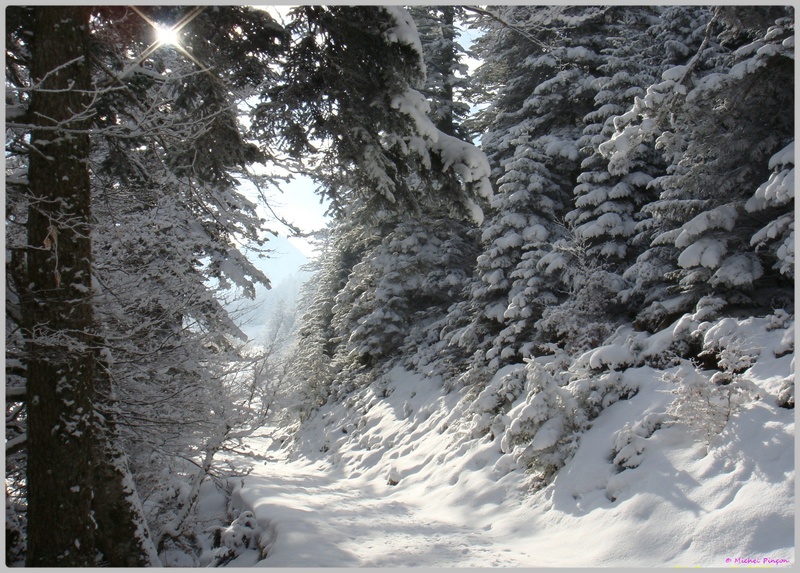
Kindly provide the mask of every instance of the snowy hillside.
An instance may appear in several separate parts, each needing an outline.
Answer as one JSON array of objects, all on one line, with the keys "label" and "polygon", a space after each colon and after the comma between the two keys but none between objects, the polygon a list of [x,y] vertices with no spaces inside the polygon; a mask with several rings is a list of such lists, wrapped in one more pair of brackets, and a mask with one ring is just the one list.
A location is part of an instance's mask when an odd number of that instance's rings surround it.
[{"label": "snowy hillside", "polygon": [[[619,368],[619,374],[633,395],[605,407],[580,435],[574,453],[546,486],[532,489],[532,475],[520,469],[520,453],[505,442],[539,392],[526,390],[505,407],[492,438],[477,435],[486,396],[444,390],[442,382],[397,368],[341,402],[327,405],[302,427],[292,443],[280,448],[267,437],[246,443],[255,458],[235,457],[235,464],[250,464],[253,473],[238,482],[230,509],[221,549],[209,547],[204,559],[227,554],[230,566],[420,566],[453,567],[625,566],[668,567],[785,566],[794,562],[794,410],[778,407],[779,394],[793,371],[792,322],[779,315],[764,319],[700,324],[707,349],[724,341],[727,353],[751,364],[726,387],[707,383],[713,371],[696,370],[686,363],[660,370],[646,365]],[[697,399],[686,409],[687,387],[709,392],[706,410]],[[205,500],[208,519],[224,513],[220,499],[210,494]],[[503,369],[489,387],[509,379],[530,365]],[[530,443],[545,446],[554,439],[535,433]],[[640,340],[625,350],[629,355],[649,346]],[[579,363],[569,371],[574,383],[582,377]],[[614,351],[606,349],[606,355],[623,353],[622,344]],[[720,396],[733,400],[715,403]]]}]

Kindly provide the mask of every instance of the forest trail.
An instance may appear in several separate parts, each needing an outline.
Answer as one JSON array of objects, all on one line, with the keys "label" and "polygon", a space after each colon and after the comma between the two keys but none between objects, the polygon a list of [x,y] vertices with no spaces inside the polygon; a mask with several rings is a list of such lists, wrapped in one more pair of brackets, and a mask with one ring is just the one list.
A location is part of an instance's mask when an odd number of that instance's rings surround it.
[{"label": "forest trail", "polygon": [[776,397],[794,359],[791,353],[778,357],[784,331],[764,329],[767,321],[749,322],[735,332],[744,340],[728,346],[743,349],[754,339],[764,347],[757,362],[747,371],[748,387],[759,395],[744,401],[710,443],[696,437],[701,428],[685,423],[667,424],[634,441],[640,453],[639,465],[621,470],[611,462],[616,436],[629,434],[655,413],[665,413],[675,398],[673,381],[661,371],[645,366],[625,372],[637,381],[638,393],[605,408],[581,437],[579,447],[547,487],[534,492],[499,444],[500,439],[475,439],[455,422],[467,418],[458,393],[443,393],[441,387],[422,375],[396,370],[385,380],[363,389],[345,402],[327,404],[293,437],[292,448],[272,441],[272,428],[248,439],[237,455],[226,454],[233,470],[248,475],[231,479],[236,486],[228,503],[219,495],[203,507],[241,522],[226,529],[233,556],[225,566],[310,567],[606,567],[723,566],[731,559],[756,559],[769,565],[794,563],[794,458],[785,454],[794,442],[794,411],[777,406]]},{"label": "forest trail", "polygon": [[531,562],[531,558],[494,541],[488,531],[475,529],[457,519],[445,520],[401,488],[358,475],[347,476],[337,469],[321,464],[280,461],[267,462],[255,468],[236,495],[243,508],[254,512],[261,527],[268,530],[267,557],[257,564],[262,566],[341,567],[398,567],[417,566],[440,567],[519,567]]}]

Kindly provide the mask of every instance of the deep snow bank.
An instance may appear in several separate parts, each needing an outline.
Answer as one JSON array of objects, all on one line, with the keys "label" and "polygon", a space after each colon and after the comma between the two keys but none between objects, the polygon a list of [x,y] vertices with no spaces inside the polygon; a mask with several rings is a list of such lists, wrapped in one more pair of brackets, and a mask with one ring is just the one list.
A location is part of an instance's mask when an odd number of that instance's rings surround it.
[{"label": "deep snow bank", "polygon": [[[302,427],[294,442],[293,463],[261,465],[235,493],[239,508],[253,511],[266,535],[260,565],[349,566],[707,566],[788,565],[794,562],[794,410],[777,406],[793,370],[793,322],[787,316],[712,323],[684,321],[675,325],[673,340],[683,331],[701,336],[706,349],[716,349],[720,372],[699,370],[683,361],[658,370],[636,358],[669,347],[662,339],[627,336],[571,366],[572,396],[594,396],[585,376],[612,379],[618,392],[609,400],[608,385],[601,387],[599,416],[582,419],[576,440],[562,439],[575,416],[565,414],[560,426],[536,419],[536,411],[566,412],[577,403],[562,395],[564,384],[547,390],[562,401],[548,410],[536,409],[536,396],[545,391],[541,376],[519,377],[523,366],[502,369],[486,388],[503,388],[505,405],[486,393],[444,392],[441,381],[397,369],[339,403],[326,405]],[[526,465],[538,452],[567,453],[566,463],[545,486],[532,491],[533,474]],[[527,450],[507,436],[524,421],[529,429]],[[438,535],[438,545],[409,537],[401,552],[398,540],[417,527],[424,529],[426,541]],[[463,552],[456,551],[456,537],[469,540]],[[487,421],[487,404],[499,413]],[[523,380],[510,392],[505,392],[514,380]]]}]

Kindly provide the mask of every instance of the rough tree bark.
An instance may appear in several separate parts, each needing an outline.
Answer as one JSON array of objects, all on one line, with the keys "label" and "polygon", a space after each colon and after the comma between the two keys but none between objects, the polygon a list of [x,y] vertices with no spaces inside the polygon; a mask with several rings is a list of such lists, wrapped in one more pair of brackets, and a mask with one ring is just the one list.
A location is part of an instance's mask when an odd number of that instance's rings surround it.
[{"label": "rough tree bark", "polygon": [[90,183],[87,161],[90,146],[86,111],[91,84],[88,62],[89,7],[51,6],[35,8],[30,115],[34,126],[30,139],[28,237],[25,259],[25,285],[20,285],[28,358],[27,392],[28,418],[28,566],[92,566],[95,559],[95,525],[91,513],[92,496],[93,392],[95,365],[92,337],[93,316],[91,300]]},{"label": "rough tree bark", "polygon": [[160,565],[143,516],[124,453],[117,447],[112,408],[105,402],[111,393],[110,380],[99,356],[101,344],[93,333],[94,321],[91,294],[92,257],[90,236],[91,186],[88,164],[92,102],[91,70],[87,62],[90,9],[86,7],[36,7],[31,72],[33,88],[29,113],[33,125],[29,163],[28,243],[18,281],[28,356],[27,382],[28,424],[28,566],[94,566],[96,562],[115,567]]}]

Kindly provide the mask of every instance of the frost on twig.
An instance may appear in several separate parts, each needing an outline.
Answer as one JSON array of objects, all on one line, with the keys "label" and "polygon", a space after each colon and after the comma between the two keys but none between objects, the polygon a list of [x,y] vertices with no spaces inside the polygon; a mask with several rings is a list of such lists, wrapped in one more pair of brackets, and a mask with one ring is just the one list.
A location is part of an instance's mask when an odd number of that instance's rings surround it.
[{"label": "frost on twig", "polygon": [[751,390],[741,378],[726,384],[715,383],[721,378],[717,376],[708,377],[688,362],[684,362],[675,372],[665,373],[664,380],[676,383],[676,388],[672,391],[676,396],[667,413],[675,418],[677,422],[686,424],[695,436],[708,446],[715,436],[722,432],[737,409],[744,403],[755,398]]}]

